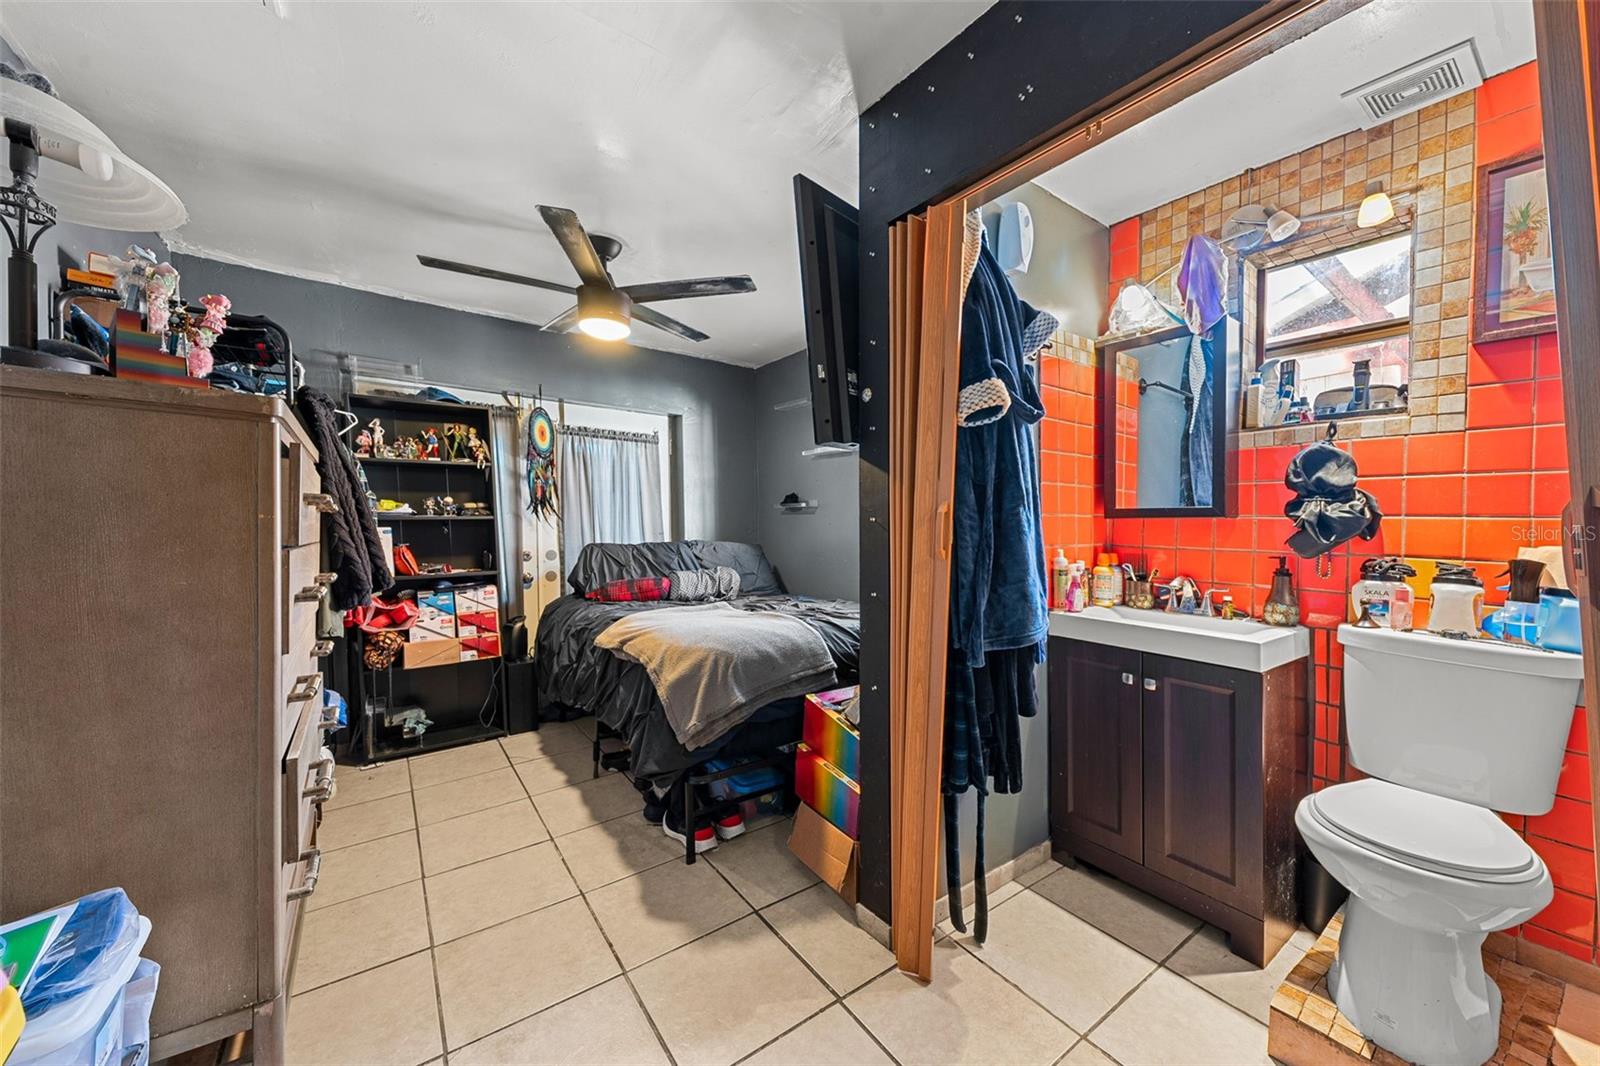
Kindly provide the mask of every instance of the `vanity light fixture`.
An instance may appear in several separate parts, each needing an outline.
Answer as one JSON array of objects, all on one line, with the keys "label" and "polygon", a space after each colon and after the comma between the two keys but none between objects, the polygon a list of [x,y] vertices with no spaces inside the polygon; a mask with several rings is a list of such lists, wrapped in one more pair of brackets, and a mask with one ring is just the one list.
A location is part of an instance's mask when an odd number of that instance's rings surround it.
[{"label": "vanity light fixture", "polygon": [[1356,224],[1359,229],[1372,228],[1383,224],[1395,218],[1395,207],[1390,197],[1384,190],[1381,182],[1375,181],[1368,184],[1365,196],[1358,210]]}]

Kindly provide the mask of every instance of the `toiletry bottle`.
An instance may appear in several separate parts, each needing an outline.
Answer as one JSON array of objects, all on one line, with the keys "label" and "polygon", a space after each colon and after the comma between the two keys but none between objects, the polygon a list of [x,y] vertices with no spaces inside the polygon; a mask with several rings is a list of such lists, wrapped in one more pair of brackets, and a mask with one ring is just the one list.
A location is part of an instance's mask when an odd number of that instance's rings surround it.
[{"label": "toiletry bottle", "polygon": [[1083,611],[1087,604],[1087,588],[1088,576],[1085,563],[1081,560],[1072,562],[1069,566],[1065,610],[1074,613]]},{"label": "toiletry bottle", "polygon": [[1113,605],[1121,605],[1125,603],[1126,597],[1126,583],[1124,569],[1116,552],[1108,553],[1110,567],[1112,571],[1112,595]]},{"label": "toiletry bottle", "polygon": [[1268,624],[1280,626],[1293,626],[1299,624],[1299,610],[1297,598],[1293,585],[1293,575],[1286,561],[1286,556],[1280,555],[1268,599],[1263,610],[1263,620]]},{"label": "toiletry bottle", "polygon": [[1116,572],[1111,565],[1109,553],[1101,552],[1097,557],[1097,561],[1092,573],[1090,598],[1093,605],[1099,607],[1110,607],[1115,605],[1114,588]]},{"label": "toiletry bottle", "polygon": [[1435,633],[1473,636],[1479,632],[1484,594],[1481,581],[1470,567],[1441,562],[1430,587],[1431,603],[1428,630]]},{"label": "toiletry bottle", "polygon": [[1069,563],[1063,549],[1058,548],[1050,568],[1050,607],[1057,610],[1066,609],[1067,595]]}]

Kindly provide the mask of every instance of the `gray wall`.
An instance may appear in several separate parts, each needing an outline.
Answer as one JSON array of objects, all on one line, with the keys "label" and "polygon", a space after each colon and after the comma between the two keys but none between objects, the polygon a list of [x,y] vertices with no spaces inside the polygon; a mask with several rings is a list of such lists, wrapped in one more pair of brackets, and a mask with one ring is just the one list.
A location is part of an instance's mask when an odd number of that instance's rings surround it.
[{"label": "gray wall", "polygon": [[1001,196],[983,207],[980,212],[992,242],[998,237],[998,221],[1002,208],[1013,202],[1026,203],[1034,222],[1035,244],[1028,272],[1009,276],[1019,296],[1035,307],[1052,312],[1069,332],[1091,338],[1099,333],[1106,304],[1109,263],[1109,229],[1035,183],[1029,183],[1012,192]]},{"label": "gray wall", "polygon": [[[854,456],[802,457],[801,451],[815,446],[810,405],[774,411],[774,405],[809,397],[808,364],[803,350],[756,371],[756,439],[757,461],[756,516],[759,540],[791,592],[829,598],[859,599],[859,462]],[[789,491],[819,503],[818,511],[801,514],[781,513],[775,506]]]},{"label": "gray wall", "polygon": [[530,325],[184,255],[173,256],[188,297],[216,291],[228,295],[239,313],[266,314],[287,328],[312,384],[336,386],[337,352],[395,364],[416,364],[424,381],[492,391],[517,390],[571,400],[681,416],[684,528],[686,537],[756,540],[756,450],[751,445],[758,413],[751,403],[754,370],[645,348],[603,344],[578,335],[549,335]]}]

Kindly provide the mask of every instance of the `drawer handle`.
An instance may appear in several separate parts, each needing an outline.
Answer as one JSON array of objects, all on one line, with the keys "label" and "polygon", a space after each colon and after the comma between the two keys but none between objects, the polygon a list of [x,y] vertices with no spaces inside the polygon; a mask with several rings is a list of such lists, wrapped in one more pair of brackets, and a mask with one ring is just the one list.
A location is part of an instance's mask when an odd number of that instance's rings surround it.
[{"label": "drawer handle", "polygon": [[320,875],[320,869],[322,854],[320,848],[313,848],[301,855],[301,860],[308,862],[307,871],[302,885],[289,891],[286,898],[291,901],[306,898],[315,892]]},{"label": "drawer handle", "polygon": [[310,653],[310,657],[314,659],[320,659],[332,653],[335,642],[331,639],[322,639],[313,644]]},{"label": "drawer handle", "polygon": [[1123,672],[1121,675],[1121,680],[1124,685],[1133,685],[1135,682],[1135,678],[1133,674],[1128,672]]},{"label": "drawer handle", "polygon": [[296,679],[296,684],[287,697],[287,703],[297,703],[309,701],[319,695],[323,684],[323,677],[321,673],[304,675]]},{"label": "drawer handle", "polygon": [[1145,678],[1143,682],[1143,686],[1146,691],[1156,691],[1158,687],[1158,683],[1156,679],[1152,678]]},{"label": "drawer handle", "polygon": [[328,584],[317,582],[298,591],[294,596],[295,602],[319,602],[327,597],[329,591]]},{"label": "drawer handle", "polygon": [[326,514],[334,514],[339,513],[340,507],[330,494],[324,493],[305,493],[302,498],[305,505],[314,510]]},{"label": "drawer handle", "polygon": [[332,796],[334,777],[334,760],[330,758],[323,758],[314,763],[312,769],[317,772],[311,786],[302,791],[302,798],[310,799],[317,803],[325,802]]}]

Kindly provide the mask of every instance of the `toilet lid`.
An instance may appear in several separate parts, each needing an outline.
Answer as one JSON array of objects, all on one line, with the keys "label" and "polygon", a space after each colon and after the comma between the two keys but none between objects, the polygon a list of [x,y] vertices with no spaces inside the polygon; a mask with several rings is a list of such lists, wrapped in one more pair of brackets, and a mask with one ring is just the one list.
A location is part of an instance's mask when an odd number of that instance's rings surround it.
[{"label": "toilet lid", "polygon": [[1326,788],[1312,795],[1311,806],[1321,822],[1346,837],[1405,862],[1451,876],[1473,879],[1502,879],[1511,875],[1537,873],[1538,859],[1526,842],[1492,811],[1462,802],[1370,778]]}]

